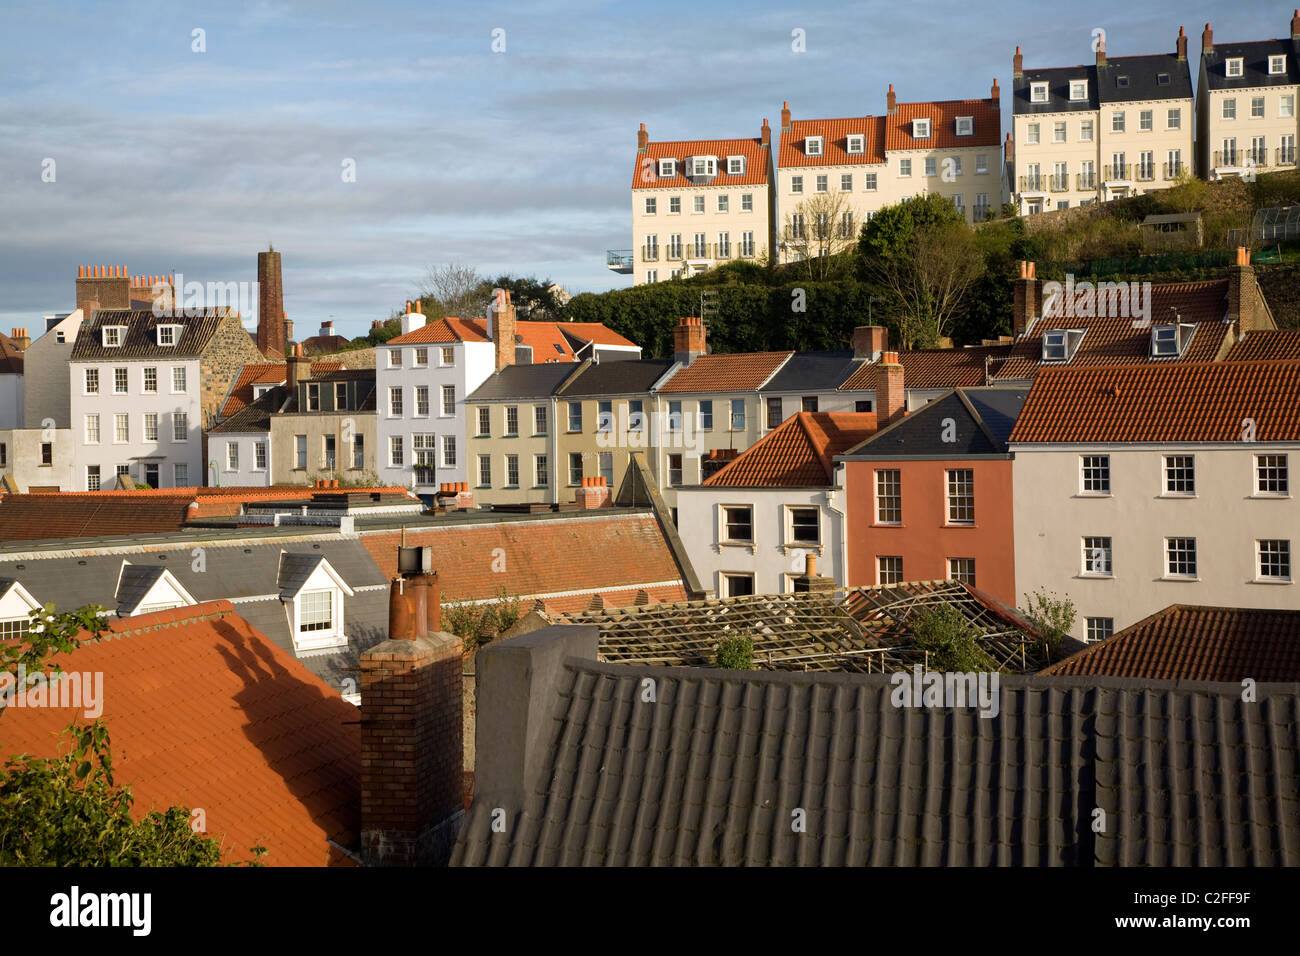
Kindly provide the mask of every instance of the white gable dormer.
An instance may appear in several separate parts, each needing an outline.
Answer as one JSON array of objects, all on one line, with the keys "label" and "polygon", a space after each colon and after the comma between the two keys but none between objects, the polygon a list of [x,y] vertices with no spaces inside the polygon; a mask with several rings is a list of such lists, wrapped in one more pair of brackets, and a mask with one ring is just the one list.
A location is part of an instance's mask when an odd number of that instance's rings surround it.
[{"label": "white gable dormer", "polygon": [[7,581],[0,579],[0,640],[19,638],[27,634],[29,630],[31,613],[41,609],[41,604],[16,580]]},{"label": "white gable dormer", "polygon": [[132,617],[197,604],[197,600],[181,584],[168,568],[139,564],[124,561],[121,565],[115,594],[118,617]]},{"label": "white gable dormer", "polygon": [[125,337],[126,331],[126,326],[110,325],[106,325],[101,328],[102,343],[105,348],[113,348],[121,346]]},{"label": "white gable dormer", "polygon": [[348,639],[344,625],[345,599],[354,596],[354,592],[323,555],[282,553],[279,574],[280,597],[288,613],[295,654],[300,657],[347,645]]},{"label": "white gable dormer", "polygon": [[156,326],[156,342],[159,347],[174,347],[178,342],[183,327],[179,325],[169,324]]}]

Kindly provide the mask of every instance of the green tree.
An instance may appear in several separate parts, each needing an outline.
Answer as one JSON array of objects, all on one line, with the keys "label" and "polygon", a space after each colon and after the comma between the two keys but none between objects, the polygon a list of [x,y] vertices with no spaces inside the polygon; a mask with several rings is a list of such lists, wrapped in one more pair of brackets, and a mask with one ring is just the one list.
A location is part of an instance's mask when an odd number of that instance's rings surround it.
[{"label": "green tree", "polygon": [[915,196],[877,211],[863,227],[859,242],[860,251],[865,260],[906,258],[910,253],[914,237],[918,230],[933,229],[965,224],[963,215],[950,200],[937,194]]},{"label": "green tree", "polygon": [[908,622],[914,635],[916,649],[927,652],[927,665],[930,670],[962,673],[998,671],[997,663],[979,646],[980,630],[955,607],[948,603],[920,610]]},{"label": "green tree", "polygon": [[467,602],[454,602],[443,604],[441,608],[441,618],[444,629],[461,638],[467,651],[490,642],[516,624],[522,615],[519,596],[509,595],[503,588],[499,590],[497,600],[479,604]]},{"label": "green tree", "polygon": [[1069,634],[1076,620],[1076,610],[1071,600],[1067,597],[1058,599],[1053,592],[1048,592],[1044,589],[1040,589],[1033,594],[1025,594],[1026,606],[1021,612],[1031,623],[1044,639],[1050,659],[1055,659],[1059,654],[1062,643]]}]

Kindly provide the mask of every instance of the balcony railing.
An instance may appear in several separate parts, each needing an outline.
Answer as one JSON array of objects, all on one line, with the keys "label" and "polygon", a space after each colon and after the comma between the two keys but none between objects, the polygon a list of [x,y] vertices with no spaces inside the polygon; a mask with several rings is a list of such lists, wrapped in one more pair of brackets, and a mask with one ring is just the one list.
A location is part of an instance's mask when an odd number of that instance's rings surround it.
[{"label": "balcony railing", "polygon": [[1019,176],[1019,187],[1021,192],[1040,192],[1045,191],[1046,178],[1040,174],[1036,175],[1030,175]]},{"label": "balcony railing", "polygon": [[1148,165],[1138,164],[1136,167],[1136,180],[1146,182],[1155,181],[1155,169],[1154,165]]},{"label": "balcony railing", "polygon": [[1134,169],[1133,164],[1110,163],[1103,168],[1103,173],[1104,181],[1109,182],[1123,182],[1132,181]]},{"label": "balcony railing", "polygon": [[1275,165],[1280,166],[1292,166],[1296,165],[1296,151],[1294,146],[1276,148],[1274,152],[1275,158]]},{"label": "balcony railing", "polygon": [[1068,174],[1064,174],[1058,175],[1054,174],[1049,177],[1049,189],[1053,192],[1061,192],[1068,191],[1069,187],[1069,179]]},{"label": "balcony railing", "polygon": [[632,274],[634,265],[634,256],[632,250],[608,250],[607,255],[607,267],[612,271],[622,274]]},{"label": "balcony railing", "polygon": [[1187,167],[1181,162],[1172,164],[1167,162],[1163,164],[1163,178],[1166,180],[1176,180],[1183,172]]},{"label": "balcony railing", "polygon": [[1076,189],[1083,191],[1086,190],[1095,190],[1097,187],[1097,181],[1094,173],[1080,173],[1076,175]]},{"label": "balcony railing", "polygon": [[659,249],[658,245],[651,246],[646,245],[641,248],[642,262],[657,262],[659,259]]},{"label": "balcony railing", "polygon": [[1244,151],[1234,150],[1222,150],[1214,152],[1214,159],[1213,163],[1215,167],[1237,167],[1244,157]]}]

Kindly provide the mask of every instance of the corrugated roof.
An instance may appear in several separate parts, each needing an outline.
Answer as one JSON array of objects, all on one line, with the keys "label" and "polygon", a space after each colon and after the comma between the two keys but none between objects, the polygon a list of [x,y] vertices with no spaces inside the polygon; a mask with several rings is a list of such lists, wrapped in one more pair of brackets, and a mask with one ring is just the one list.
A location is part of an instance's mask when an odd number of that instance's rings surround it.
[{"label": "corrugated roof", "polygon": [[702,483],[708,487],[827,487],[833,483],[831,459],[867,439],[876,431],[877,421],[875,413],[841,413],[801,412],[787,418],[761,439]]},{"label": "corrugated roof", "polygon": [[[701,180],[699,184],[720,187],[754,185],[765,185],[768,181],[768,153],[758,138],[748,139],[735,139],[649,142],[646,154],[635,156],[632,189],[659,188],[689,188],[697,184],[683,174],[687,156],[716,156],[719,161],[719,174],[706,182]],[[727,174],[727,157],[733,155],[745,156],[745,172],[735,175]],[[675,176],[661,178],[658,174],[658,159],[677,159]]]},{"label": "corrugated roof", "polygon": [[[252,846],[265,845],[268,866],[318,866],[347,863],[347,857],[330,846],[329,840],[355,851],[360,845],[360,735],[357,709],[235,612],[229,601],[219,601],[111,622],[109,634],[56,659],[66,670],[103,674],[103,714],[112,734],[115,781],[134,790],[136,817],[150,809],[180,805],[204,810],[207,835],[218,839],[226,861],[250,860]],[[64,726],[83,719],[82,708],[10,708],[4,717],[4,756],[23,752],[54,757]]]},{"label": "corrugated roof", "polygon": [[1044,675],[1097,675],[1163,680],[1239,682],[1248,679],[1258,682],[1300,682],[1300,611],[1173,605],[1043,670]]},{"label": "corrugated roof", "polygon": [[795,353],[791,351],[712,354],[699,356],[688,366],[678,371],[659,390],[665,393],[748,391],[756,390]]},{"label": "corrugated roof", "polygon": [[1010,438],[1011,442],[1159,442],[1242,441],[1249,420],[1256,441],[1294,441],[1300,439],[1300,361],[1183,363],[1074,368],[1045,368],[1040,371]]}]

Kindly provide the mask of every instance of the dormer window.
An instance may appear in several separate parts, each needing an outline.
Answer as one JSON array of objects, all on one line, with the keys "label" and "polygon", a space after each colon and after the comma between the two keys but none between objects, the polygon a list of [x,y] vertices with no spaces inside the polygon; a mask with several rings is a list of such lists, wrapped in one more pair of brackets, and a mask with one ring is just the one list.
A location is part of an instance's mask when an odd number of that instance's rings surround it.
[{"label": "dormer window", "polygon": [[263,385],[253,385],[253,397],[255,401],[263,396],[274,386],[267,384]]},{"label": "dormer window", "polygon": [[745,156],[727,156],[727,169],[728,175],[743,175],[746,167]]},{"label": "dormer window", "polygon": [[1161,86],[1169,86],[1171,81],[1169,73],[1159,73],[1157,76],[1157,83]]},{"label": "dormer window", "polygon": [[852,154],[861,154],[865,152],[865,136],[861,134],[851,134],[847,136],[846,149],[847,153]]},{"label": "dormer window", "polygon": [[810,136],[805,138],[805,153],[809,156],[819,156],[823,155],[823,138],[820,136]]},{"label": "dormer window", "polygon": [[1151,358],[1177,358],[1182,356],[1195,331],[1195,324],[1181,323],[1177,325],[1171,324],[1154,325],[1152,329],[1151,350]]},{"label": "dormer window", "polygon": [[1118,88],[1128,88],[1130,84],[1128,75],[1121,75],[1116,77],[1116,84]]},{"label": "dormer window", "polygon": [[1030,93],[1030,101],[1033,103],[1044,103],[1048,102],[1048,83],[1044,82],[1036,82],[1031,84]]},{"label": "dormer window", "polygon": [[309,655],[313,652],[347,644],[348,638],[344,630],[346,598],[354,596],[354,591],[322,555],[282,553],[278,577],[279,595],[290,611],[292,636],[295,653],[299,656]]},{"label": "dormer window", "polygon": [[1042,340],[1042,362],[1067,362],[1072,359],[1086,331],[1081,329],[1055,329],[1044,332]]},{"label": "dormer window", "polygon": [[157,329],[157,344],[162,347],[172,347],[176,345],[179,335],[180,326],[172,325],[160,325]]},{"label": "dormer window", "polygon": [[913,119],[912,127],[913,126],[912,134],[914,139],[928,139],[931,135],[931,120],[927,118]]},{"label": "dormer window", "polygon": [[676,175],[676,159],[660,159],[658,162],[658,176],[661,178],[670,178]]},{"label": "dormer window", "polygon": [[1244,70],[1244,63],[1243,58],[1230,58],[1225,61],[1225,75],[1228,77],[1242,77]]},{"label": "dormer window", "polygon": [[1086,100],[1088,96],[1087,87],[1087,80],[1072,80],[1069,84],[1069,97],[1070,101],[1075,102]]},{"label": "dormer window", "polygon": [[698,156],[689,158],[691,175],[697,177],[707,177],[716,176],[717,172],[717,158],[710,156]]},{"label": "dormer window", "polygon": [[1283,74],[1286,70],[1286,58],[1284,54],[1282,55],[1270,55],[1269,60],[1269,74],[1274,75]]},{"label": "dormer window", "polygon": [[973,116],[957,116],[955,123],[955,134],[958,136],[969,136],[973,135],[974,129],[974,120]]},{"label": "dormer window", "polygon": [[102,338],[103,346],[109,348],[120,347],[123,339],[126,328],[121,326],[105,326],[102,330]]}]

